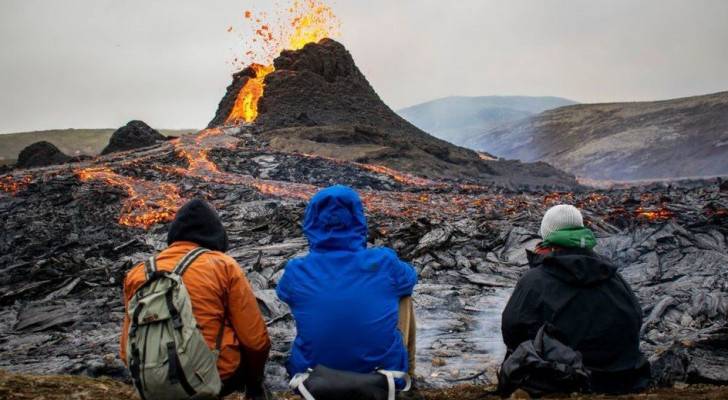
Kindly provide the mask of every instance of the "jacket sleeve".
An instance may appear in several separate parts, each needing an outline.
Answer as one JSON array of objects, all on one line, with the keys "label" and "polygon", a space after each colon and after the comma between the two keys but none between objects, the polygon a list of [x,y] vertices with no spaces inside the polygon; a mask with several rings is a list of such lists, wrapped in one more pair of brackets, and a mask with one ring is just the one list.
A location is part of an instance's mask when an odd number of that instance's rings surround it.
[{"label": "jacket sleeve", "polygon": [[540,311],[542,307],[540,296],[535,289],[531,287],[530,283],[522,279],[516,286],[502,314],[502,324],[501,329],[504,342],[510,354],[517,346],[523,342],[534,338],[544,322]]},{"label": "jacket sleeve", "polygon": [[399,297],[404,297],[411,296],[414,288],[418,280],[416,271],[411,265],[405,262],[401,261],[394,251],[390,249],[385,249],[388,257],[389,270],[394,286],[395,293]]},{"label": "jacket sleeve", "polygon": [[252,289],[244,276],[240,267],[231,259],[227,266],[230,276],[230,282],[227,301],[230,321],[242,348],[241,356],[246,366],[246,384],[253,387],[262,383],[264,376],[265,363],[266,363],[271,345],[266,326],[262,316]]}]

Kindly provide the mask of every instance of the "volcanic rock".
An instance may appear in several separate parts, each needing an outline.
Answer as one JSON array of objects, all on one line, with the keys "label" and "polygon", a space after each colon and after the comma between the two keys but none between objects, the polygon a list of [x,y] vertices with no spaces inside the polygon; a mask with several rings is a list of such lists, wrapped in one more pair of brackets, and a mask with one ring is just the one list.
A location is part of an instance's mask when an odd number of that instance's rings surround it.
[{"label": "volcanic rock", "polygon": [[[381,165],[423,176],[437,178],[445,177],[477,181],[494,182],[512,187],[552,185],[567,189],[577,186],[574,177],[545,164],[528,164],[481,159],[476,152],[454,145],[429,135],[400,117],[383,102],[357,67],[351,55],[342,44],[330,39],[324,39],[317,43],[310,43],[300,50],[283,52],[274,61],[275,71],[266,76],[264,93],[258,104],[258,116],[254,123],[272,148],[287,152],[294,151],[365,163]],[[234,106],[237,94],[254,72],[249,67],[233,76],[233,81],[219,105],[216,115],[210,123],[210,127],[223,125]]]},{"label": "volcanic rock", "polygon": [[71,157],[68,156],[50,142],[45,141],[41,141],[32,144],[23,149],[18,156],[17,167],[22,168],[40,167],[64,163],[70,161]]},{"label": "volcanic rock", "polygon": [[[265,317],[273,345],[265,379],[274,389],[284,389],[287,378],[283,365],[296,331],[289,309],[276,298],[274,290],[288,261],[308,251],[301,224],[306,204],[295,192],[303,185],[325,186],[342,181],[361,192],[368,212],[370,246],[391,246],[420,273],[414,297],[418,323],[418,380],[425,386],[453,386],[456,382],[491,383],[505,352],[500,335],[500,314],[519,276],[527,270],[524,249],[533,246],[544,210],[553,203],[569,202],[580,206],[599,239],[598,251],[613,260],[635,291],[646,313],[641,345],[653,365],[656,383],[669,384],[674,381],[727,383],[725,341],[728,306],[728,278],[723,270],[728,263],[728,193],[720,191],[718,180],[685,187],[678,184],[584,193],[514,192],[496,188],[394,181],[389,173],[344,161],[276,151],[264,146],[253,125],[229,130],[237,132],[237,146],[210,149],[207,160],[220,170],[211,176],[174,172],[186,166],[177,148],[183,140],[91,161],[88,165],[104,165],[120,174],[116,179],[133,177],[160,184],[174,183],[185,198],[205,196],[218,208],[232,245],[228,255],[238,261],[251,284]],[[160,223],[143,230],[118,224],[129,194],[113,183],[82,181],[72,168],[54,167],[0,177],[0,213],[5,218],[0,237],[0,368],[16,372],[105,375],[128,379],[128,372],[116,355],[124,309],[121,292],[124,275],[132,266],[166,247],[166,227]],[[667,217],[645,214],[649,210],[663,211]],[[433,357],[445,360],[445,365],[432,365]],[[208,136],[225,144],[229,137]],[[255,185],[243,183],[256,178]]]},{"label": "volcanic rock", "polygon": [[153,145],[158,142],[168,140],[165,136],[152,128],[142,121],[134,120],[128,123],[114,132],[111,137],[109,143],[101,152],[102,155],[145,147]]}]

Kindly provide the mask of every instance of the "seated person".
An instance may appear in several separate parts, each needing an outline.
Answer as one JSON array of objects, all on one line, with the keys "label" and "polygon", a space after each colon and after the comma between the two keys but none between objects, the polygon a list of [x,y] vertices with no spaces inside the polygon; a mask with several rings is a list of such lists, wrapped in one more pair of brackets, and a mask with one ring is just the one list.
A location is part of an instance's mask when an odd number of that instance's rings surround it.
[{"label": "seated person", "polygon": [[320,365],[337,370],[362,373],[369,373],[381,369],[414,373],[414,319],[410,297],[417,280],[416,272],[410,265],[400,260],[394,251],[388,248],[367,248],[367,224],[361,200],[355,191],[345,186],[334,186],[318,192],[311,200],[305,212],[303,230],[309,241],[309,254],[289,261],[277,288],[278,297],[290,306],[296,323],[297,333],[287,365],[288,372],[292,376]]},{"label": "seated person", "polygon": [[[215,210],[206,202],[196,199],[181,207],[170,227],[167,240],[169,246],[155,257],[157,271],[171,272],[180,261],[193,250],[201,246],[209,250],[199,255],[182,273],[182,281],[188,292],[194,317],[198,327],[210,349],[220,348],[216,366],[222,382],[221,397],[236,391],[244,392],[249,399],[265,399],[270,397],[264,385],[264,370],[270,347],[270,342],[266,326],[249,283],[237,262],[224,253],[228,247],[227,234]],[[124,283],[124,301],[127,308],[133,296],[147,281],[146,265],[142,262],[127,273]],[[121,338],[121,359],[127,362],[127,345],[130,322],[129,314],[125,314]]]},{"label": "seated person", "polygon": [[542,220],[540,234],[543,240],[528,256],[531,269],[524,274],[516,286],[502,316],[502,335],[510,355],[523,341],[533,340],[542,325],[548,323],[555,327],[566,345],[582,353],[584,366],[591,372],[592,391],[609,393],[638,391],[647,387],[651,370],[639,349],[642,320],[642,309],[628,283],[620,276],[615,265],[591,250],[597,243],[592,232],[584,227],[582,215],[578,209],[569,205],[558,205],[548,210]]}]

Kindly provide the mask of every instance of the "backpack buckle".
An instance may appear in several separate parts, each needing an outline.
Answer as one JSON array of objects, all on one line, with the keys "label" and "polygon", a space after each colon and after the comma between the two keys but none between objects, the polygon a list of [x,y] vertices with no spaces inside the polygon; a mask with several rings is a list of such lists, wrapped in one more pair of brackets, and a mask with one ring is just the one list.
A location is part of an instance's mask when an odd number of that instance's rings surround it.
[{"label": "backpack buckle", "polygon": [[181,329],[183,326],[182,320],[179,314],[178,314],[174,316],[172,321],[175,329]]}]

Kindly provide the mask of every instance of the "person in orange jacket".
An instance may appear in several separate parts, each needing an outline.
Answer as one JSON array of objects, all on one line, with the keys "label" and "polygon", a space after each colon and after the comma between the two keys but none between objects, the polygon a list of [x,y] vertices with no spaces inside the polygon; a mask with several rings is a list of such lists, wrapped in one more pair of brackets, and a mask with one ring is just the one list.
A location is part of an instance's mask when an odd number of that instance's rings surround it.
[{"label": "person in orange jacket", "polygon": [[[202,247],[212,250],[201,255],[187,269],[182,278],[191,299],[192,310],[200,330],[210,348],[214,350],[221,325],[225,323],[217,366],[223,385],[221,397],[236,391],[245,391],[248,399],[265,399],[268,393],[263,384],[264,371],[270,348],[270,341],[266,326],[251,287],[240,267],[234,259],[224,254],[228,247],[227,234],[216,211],[206,202],[196,199],[181,207],[170,227],[168,235],[168,247],[156,257],[157,269],[161,271],[171,271],[188,252],[197,247]],[[127,307],[136,290],[146,282],[143,263],[136,266],[127,273],[124,283],[124,302]],[[121,359],[126,362],[126,344],[130,318],[125,314],[121,338]]]}]

